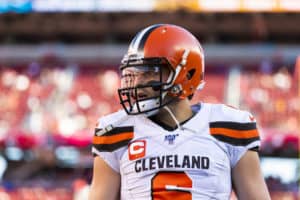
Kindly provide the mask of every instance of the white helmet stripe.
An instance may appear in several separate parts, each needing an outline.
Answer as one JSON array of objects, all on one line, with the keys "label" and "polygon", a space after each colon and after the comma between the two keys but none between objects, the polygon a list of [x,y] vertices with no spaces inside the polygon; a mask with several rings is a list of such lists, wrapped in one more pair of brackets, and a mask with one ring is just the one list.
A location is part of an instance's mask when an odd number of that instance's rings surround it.
[{"label": "white helmet stripe", "polygon": [[134,38],[129,47],[128,54],[134,54],[138,53],[140,57],[141,56],[144,56],[143,53],[145,43],[148,37],[153,30],[162,25],[158,24],[146,28],[142,30],[142,31],[138,33],[136,37]]}]

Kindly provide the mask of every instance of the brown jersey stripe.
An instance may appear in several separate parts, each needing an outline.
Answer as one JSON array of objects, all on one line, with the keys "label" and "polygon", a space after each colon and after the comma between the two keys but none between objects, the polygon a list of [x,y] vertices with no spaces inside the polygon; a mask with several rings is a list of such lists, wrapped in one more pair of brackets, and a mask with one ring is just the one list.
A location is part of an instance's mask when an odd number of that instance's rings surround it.
[{"label": "brown jersey stripe", "polygon": [[[240,139],[229,137],[222,135],[211,135],[214,137],[219,140],[223,142],[228,143],[232,145],[239,146],[245,146],[255,141],[259,141],[259,137],[255,137],[249,138]],[[257,148],[258,148],[258,146],[254,147]]]},{"label": "brown jersey stripe", "polygon": [[210,122],[209,126],[211,127],[209,128],[224,128],[238,130],[251,130],[256,129],[256,123],[254,122],[242,123],[234,122],[218,121],[216,122]]},{"label": "brown jersey stripe", "polygon": [[116,143],[110,144],[93,144],[93,147],[97,149],[100,152],[111,152],[116,150],[120,148],[128,145],[131,140],[123,140],[121,141]]},{"label": "brown jersey stripe", "polygon": [[[115,135],[123,133],[133,132],[134,130],[133,126],[125,126],[123,127],[113,127],[111,130],[107,131],[103,134],[100,135],[102,136],[106,136]],[[95,136],[99,135],[97,133],[101,132],[101,130],[104,130],[102,129],[96,128],[95,131]],[[105,128],[103,129],[105,130]]]},{"label": "brown jersey stripe", "polygon": [[93,144],[111,144],[120,142],[126,140],[130,140],[132,139],[134,135],[133,132],[123,132],[125,133],[121,133],[113,135],[109,135],[95,136],[93,138]]},{"label": "brown jersey stripe", "polygon": [[224,128],[210,128],[210,133],[213,135],[222,135],[233,138],[240,139],[244,139],[256,137],[259,137],[259,133],[258,133],[257,129],[249,130],[240,130]]}]

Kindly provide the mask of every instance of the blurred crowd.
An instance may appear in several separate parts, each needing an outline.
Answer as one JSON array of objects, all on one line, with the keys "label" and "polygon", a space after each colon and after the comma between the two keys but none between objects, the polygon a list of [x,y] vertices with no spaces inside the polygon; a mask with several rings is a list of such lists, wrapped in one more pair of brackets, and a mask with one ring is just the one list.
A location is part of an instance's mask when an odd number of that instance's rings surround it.
[{"label": "blurred crowd", "polygon": [[300,109],[299,105],[300,99],[299,88],[299,76],[292,70],[285,66],[283,66],[272,72],[266,68],[264,68],[260,71],[243,73],[241,79],[241,87],[242,95],[241,104],[255,114],[256,119],[262,131],[261,135],[263,140],[262,151],[265,155],[271,155],[287,157],[298,157],[299,147],[300,114]]},{"label": "blurred crowd", "polygon": [[0,138],[2,145],[10,145],[13,143],[25,148],[42,145],[55,139],[55,141],[63,143],[65,138],[72,136],[74,140],[78,139],[78,141],[68,141],[80,146],[86,146],[91,136],[90,130],[94,127],[97,118],[102,115],[117,109],[118,105],[115,92],[118,86],[118,75],[115,70],[111,70],[88,68],[83,70],[75,65],[69,65],[62,68],[58,67],[50,68],[45,67],[41,69],[39,63],[31,63],[28,68],[2,68],[0,74],[1,78],[0,87],[1,91],[0,98],[0,104],[3,105],[0,109]]},{"label": "blurred crowd", "polygon": [[[119,85],[119,76],[117,66],[99,66],[70,63],[65,64],[58,61],[42,61],[19,66],[1,66],[0,71],[0,155],[0,199],[58,199],[62,200],[75,198],[80,193],[86,193],[91,176],[92,159],[89,146],[97,119],[101,116],[119,109],[118,97],[116,92]],[[274,156],[297,157],[299,151],[300,109],[299,105],[300,95],[297,89],[298,83],[294,75],[294,71],[287,67],[280,67],[275,69],[249,70],[242,70],[238,87],[241,92],[239,104],[241,108],[249,110],[253,113],[262,131],[262,156]],[[215,103],[223,102],[228,93],[228,78],[230,71],[226,69],[224,74],[208,70],[205,75],[206,85],[202,92],[196,94],[193,100],[194,103],[199,101]],[[283,195],[291,195],[291,199],[296,199],[297,187],[299,180],[288,187],[273,176],[266,179],[270,190],[282,192]],[[18,181],[23,181],[22,187]],[[41,181],[47,179],[47,183]],[[292,188],[293,192],[287,192]]]}]

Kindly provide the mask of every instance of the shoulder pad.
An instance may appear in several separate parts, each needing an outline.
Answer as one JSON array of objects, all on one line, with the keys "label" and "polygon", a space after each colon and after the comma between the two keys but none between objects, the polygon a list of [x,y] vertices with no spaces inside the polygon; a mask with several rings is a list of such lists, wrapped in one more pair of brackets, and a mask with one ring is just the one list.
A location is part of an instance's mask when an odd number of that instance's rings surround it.
[{"label": "shoulder pad", "polygon": [[130,117],[124,112],[126,111],[121,110],[104,116],[98,120],[99,128],[102,128],[110,124],[114,126],[117,126],[128,119]]},{"label": "shoulder pad", "polygon": [[111,125],[109,125],[102,129],[100,128],[96,128],[92,143],[93,145],[98,151],[103,152],[111,152],[128,145],[128,144],[134,136],[134,130],[133,126],[114,127]]},{"label": "shoulder pad", "polygon": [[253,116],[248,111],[242,110],[229,106],[222,104],[212,104],[211,109],[210,117],[210,121],[228,121],[244,123],[249,122],[255,122],[255,120]]}]

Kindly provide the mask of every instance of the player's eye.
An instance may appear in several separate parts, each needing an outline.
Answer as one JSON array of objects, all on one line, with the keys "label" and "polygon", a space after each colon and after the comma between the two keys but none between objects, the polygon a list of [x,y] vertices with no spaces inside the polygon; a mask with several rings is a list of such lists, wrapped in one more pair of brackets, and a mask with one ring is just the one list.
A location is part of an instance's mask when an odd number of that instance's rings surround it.
[{"label": "player's eye", "polygon": [[131,73],[125,73],[127,74],[123,74],[122,73],[121,78],[132,78],[136,76],[135,74]]}]

